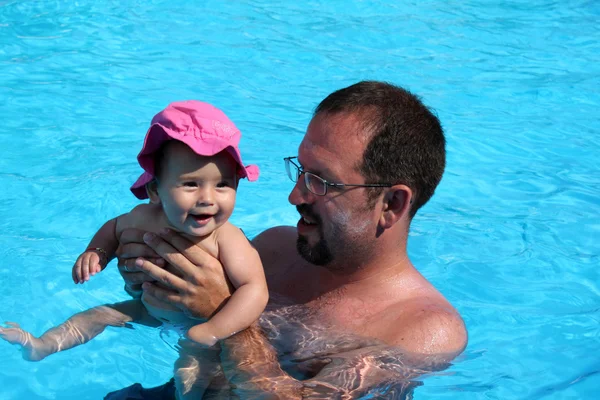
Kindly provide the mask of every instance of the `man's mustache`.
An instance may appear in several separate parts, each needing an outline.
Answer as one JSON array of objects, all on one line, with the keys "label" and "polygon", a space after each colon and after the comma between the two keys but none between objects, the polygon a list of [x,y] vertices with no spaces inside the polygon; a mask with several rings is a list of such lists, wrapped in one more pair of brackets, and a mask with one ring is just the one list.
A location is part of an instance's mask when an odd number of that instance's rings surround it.
[{"label": "man's mustache", "polygon": [[321,221],[320,217],[315,213],[314,213],[311,205],[305,204],[301,204],[296,206],[297,211],[302,215],[318,223],[322,222]]}]

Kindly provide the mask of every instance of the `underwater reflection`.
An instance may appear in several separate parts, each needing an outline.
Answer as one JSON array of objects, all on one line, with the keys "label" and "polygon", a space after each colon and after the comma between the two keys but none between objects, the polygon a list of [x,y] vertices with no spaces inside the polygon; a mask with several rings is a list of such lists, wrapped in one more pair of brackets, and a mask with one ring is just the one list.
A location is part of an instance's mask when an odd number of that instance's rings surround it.
[{"label": "underwater reflection", "polygon": [[[441,358],[410,355],[397,348],[386,345],[379,341],[343,332],[323,322],[318,313],[302,305],[286,305],[284,299],[273,299],[261,317],[259,322],[264,334],[275,349],[282,368],[285,372],[302,383],[302,398],[313,399],[330,399],[334,398],[347,399],[372,398],[383,399],[411,399],[414,388],[423,384],[417,379],[425,374],[446,368],[449,364]],[[268,392],[253,393],[231,386],[221,372],[213,380],[204,398],[215,399],[231,398],[258,399],[273,398],[279,383],[265,378],[260,386]],[[251,368],[256,365],[258,375],[262,363],[249,359],[243,362]],[[203,357],[201,352],[194,357]],[[214,360],[205,360],[214,365]]]}]

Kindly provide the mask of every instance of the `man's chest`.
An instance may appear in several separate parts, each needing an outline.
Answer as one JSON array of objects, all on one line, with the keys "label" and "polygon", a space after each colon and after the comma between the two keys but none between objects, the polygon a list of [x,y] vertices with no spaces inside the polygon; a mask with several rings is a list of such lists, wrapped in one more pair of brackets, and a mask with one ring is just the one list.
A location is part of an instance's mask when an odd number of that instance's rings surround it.
[{"label": "man's chest", "polygon": [[323,357],[357,348],[377,340],[372,337],[365,337],[362,325],[366,314],[356,311],[341,312],[339,308],[333,305],[328,306],[321,304],[320,308],[313,308],[310,304],[278,305],[279,296],[274,295],[271,302],[261,317],[259,322],[271,344],[277,348],[279,354],[290,359],[298,361]]}]

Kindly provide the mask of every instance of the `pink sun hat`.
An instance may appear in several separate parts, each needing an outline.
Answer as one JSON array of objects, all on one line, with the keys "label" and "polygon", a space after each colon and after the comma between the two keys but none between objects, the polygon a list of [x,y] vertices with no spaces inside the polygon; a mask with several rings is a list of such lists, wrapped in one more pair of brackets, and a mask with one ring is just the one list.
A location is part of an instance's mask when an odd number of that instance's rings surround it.
[{"label": "pink sun hat", "polygon": [[224,150],[228,152],[238,165],[238,176],[253,181],[257,180],[259,175],[259,168],[255,165],[244,166],[238,146],[241,137],[241,133],[225,114],[217,108],[209,104],[193,100],[188,101],[174,102],[170,104],[162,111],[155,115],[147,132],[142,149],[137,158],[140,165],[145,171],[132,186],[131,190],[136,197],[140,199],[148,198],[145,185],[154,179],[154,153],[166,142],[170,140],[177,140],[186,144],[197,154],[203,156],[212,156]]}]

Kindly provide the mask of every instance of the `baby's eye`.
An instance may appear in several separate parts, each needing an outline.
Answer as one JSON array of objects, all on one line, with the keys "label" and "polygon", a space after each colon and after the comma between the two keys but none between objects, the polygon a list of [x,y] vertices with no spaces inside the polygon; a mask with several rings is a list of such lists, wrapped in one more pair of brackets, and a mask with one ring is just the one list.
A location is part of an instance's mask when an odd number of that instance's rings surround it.
[{"label": "baby's eye", "polygon": [[186,187],[197,187],[197,183],[192,181],[187,181],[189,182],[183,182],[183,184],[182,185]]},{"label": "baby's eye", "polygon": [[232,185],[227,181],[222,181],[217,184],[218,189],[219,188],[229,187]]}]

